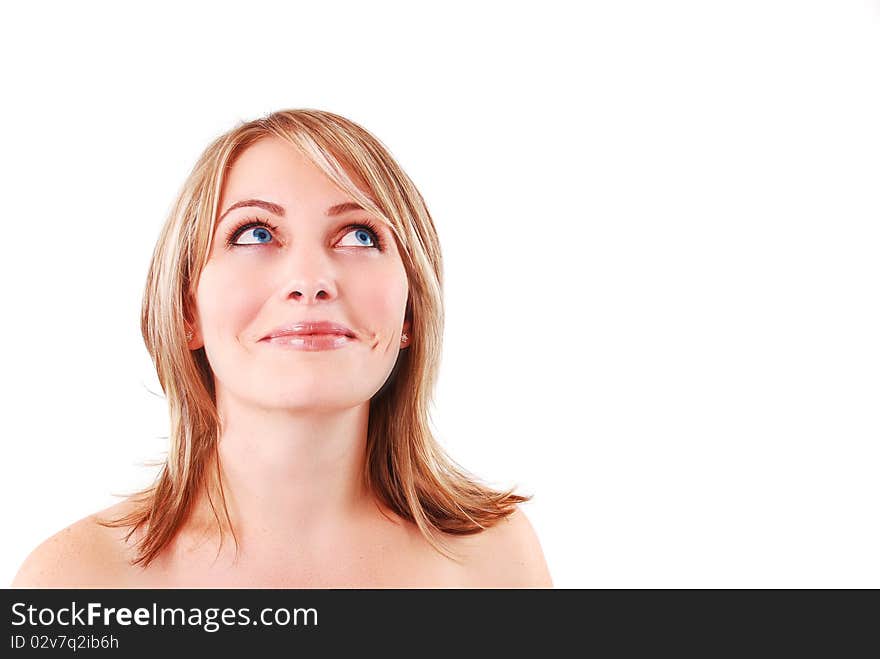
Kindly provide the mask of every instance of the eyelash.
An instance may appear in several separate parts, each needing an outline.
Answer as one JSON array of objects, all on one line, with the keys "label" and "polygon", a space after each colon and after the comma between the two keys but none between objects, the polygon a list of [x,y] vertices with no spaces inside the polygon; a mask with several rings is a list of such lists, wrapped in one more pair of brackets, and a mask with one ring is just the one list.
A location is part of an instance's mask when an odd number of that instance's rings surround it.
[{"label": "eyelash", "polygon": [[[236,244],[235,241],[244,230],[256,227],[263,227],[273,232],[278,231],[278,226],[273,225],[259,218],[247,218],[228,232],[226,242],[227,248],[242,247],[252,247],[259,244]],[[363,229],[368,230],[372,235],[374,244],[373,248],[384,251],[384,244],[377,226],[369,220],[364,219],[360,223],[347,226],[344,230]]]}]

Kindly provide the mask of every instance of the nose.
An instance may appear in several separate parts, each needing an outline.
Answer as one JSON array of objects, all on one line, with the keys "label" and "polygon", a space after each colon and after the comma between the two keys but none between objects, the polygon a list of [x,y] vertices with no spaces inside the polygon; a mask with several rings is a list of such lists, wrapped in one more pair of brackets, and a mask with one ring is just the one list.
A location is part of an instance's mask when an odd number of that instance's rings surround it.
[{"label": "nose", "polygon": [[330,288],[328,285],[319,283],[312,284],[306,283],[299,283],[290,291],[287,297],[293,299],[306,303],[313,303],[319,300],[328,300],[334,296],[327,290]]},{"label": "nose", "polygon": [[294,271],[285,282],[281,292],[285,300],[292,300],[306,304],[311,304],[321,301],[328,301],[336,298],[338,293],[335,278],[332,273],[332,266],[327,259],[316,253],[321,250],[312,250],[300,249],[298,254],[292,257]]}]

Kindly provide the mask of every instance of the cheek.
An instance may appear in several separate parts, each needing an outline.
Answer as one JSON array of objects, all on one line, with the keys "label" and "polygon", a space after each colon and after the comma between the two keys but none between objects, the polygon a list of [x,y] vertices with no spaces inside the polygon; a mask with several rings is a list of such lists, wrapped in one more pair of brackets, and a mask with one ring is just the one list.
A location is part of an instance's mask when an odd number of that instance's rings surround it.
[{"label": "cheek", "polygon": [[351,282],[349,290],[352,297],[352,308],[358,310],[362,320],[376,332],[385,335],[392,334],[400,329],[404,316],[408,290],[405,272],[391,271],[372,278],[364,278],[356,279]]},{"label": "cheek", "polygon": [[237,271],[206,267],[199,282],[197,299],[200,318],[202,322],[202,330],[209,333],[218,329],[236,329],[257,315],[269,292],[265,290],[266,278],[241,270]]}]

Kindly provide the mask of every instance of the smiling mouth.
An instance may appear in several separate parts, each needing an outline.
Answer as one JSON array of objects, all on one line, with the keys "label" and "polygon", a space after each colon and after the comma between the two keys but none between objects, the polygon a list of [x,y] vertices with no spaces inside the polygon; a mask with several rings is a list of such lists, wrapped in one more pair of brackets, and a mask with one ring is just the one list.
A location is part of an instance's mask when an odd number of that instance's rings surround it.
[{"label": "smiling mouth", "polygon": [[308,351],[319,351],[339,349],[355,341],[355,339],[345,334],[335,333],[312,333],[306,334],[301,333],[297,334],[285,334],[266,338],[261,341],[277,347]]}]

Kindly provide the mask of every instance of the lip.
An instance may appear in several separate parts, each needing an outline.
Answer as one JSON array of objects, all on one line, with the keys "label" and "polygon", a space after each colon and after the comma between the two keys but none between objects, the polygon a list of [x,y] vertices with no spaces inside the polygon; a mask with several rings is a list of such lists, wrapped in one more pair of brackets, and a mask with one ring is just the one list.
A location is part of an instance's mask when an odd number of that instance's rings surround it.
[{"label": "lip", "polygon": [[349,327],[328,321],[303,321],[285,325],[275,328],[261,340],[269,340],[284,337],[301,337],[313,335],[327,335],[342,336],[352,339],[356,339],[355,333]]},{"label": "lip", "polygon": [[284,348],[290,348],[299,350],[314,351],[338,349],[357,339],[355,333],[346,326],[328,321],[302,321],[277,327],[264,337],[261,341]]},{"label": "lip", "polygon": [[274,345],[283,348],[288,348],[297,350],[316,351],[331,350],[341,348],[356,340],[344,334],[332,333],[326,333],[324,334],[283,334],[265,339],[262,342]]}]

